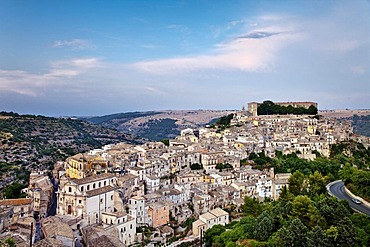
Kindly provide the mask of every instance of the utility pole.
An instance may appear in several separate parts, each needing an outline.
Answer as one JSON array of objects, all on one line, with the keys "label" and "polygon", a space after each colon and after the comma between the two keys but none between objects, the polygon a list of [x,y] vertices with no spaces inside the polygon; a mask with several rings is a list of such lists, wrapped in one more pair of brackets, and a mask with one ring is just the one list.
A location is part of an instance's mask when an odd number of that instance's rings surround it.
[{"label": "utility pole", "polygon": [[30,247],[32,247],[32,243],[33,233],[33,222],[31,222],[31,226],[30,239]]},{"label": "utility pole", "polygon": [[200,247],[204,246],[203,245],[203,230],[201,226],[200,231]]}]

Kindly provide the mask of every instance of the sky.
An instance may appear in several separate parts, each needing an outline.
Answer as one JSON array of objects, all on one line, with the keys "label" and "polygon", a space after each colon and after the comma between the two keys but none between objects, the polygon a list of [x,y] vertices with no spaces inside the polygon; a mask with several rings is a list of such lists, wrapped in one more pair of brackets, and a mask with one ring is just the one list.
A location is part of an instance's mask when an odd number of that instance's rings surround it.
[{"label": "sky", "polygon": [[224,110],[237,110],[253,101],[313,101],[319,103],[319,109],[370,109],[370,0],[360,0],[267,1],[231,0],[154,0],[87,1],[63,0],[0,0],[0,111],[11,111],[23,114],[37,114],[51,116],[77,116],[100,115],[123,112],[159,110],[192,110],[201,109]]}]

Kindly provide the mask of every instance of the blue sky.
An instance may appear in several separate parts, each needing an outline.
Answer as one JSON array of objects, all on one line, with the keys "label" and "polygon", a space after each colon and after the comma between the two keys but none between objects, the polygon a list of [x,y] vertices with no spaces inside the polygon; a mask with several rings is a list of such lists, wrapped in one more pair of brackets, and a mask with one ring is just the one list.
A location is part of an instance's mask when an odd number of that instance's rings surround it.
[{"label": "blue sky", "polygon": [[320,109],[370,109],[370,2],[365,0],[329,1],[276,1],[218,0],[180,1],[168,0],[94,1],[0,0],[0,110],[56,116],[65,115],[101,115],[119,112],[176,109],[239,109],[248,102],[269,99],[275,101],[317,101]]}]

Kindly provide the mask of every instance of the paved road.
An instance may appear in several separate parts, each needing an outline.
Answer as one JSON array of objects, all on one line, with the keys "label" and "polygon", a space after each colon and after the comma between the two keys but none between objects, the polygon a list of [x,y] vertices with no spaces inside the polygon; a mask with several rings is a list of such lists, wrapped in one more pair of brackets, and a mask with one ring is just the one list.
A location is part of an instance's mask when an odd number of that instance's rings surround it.
[{"label": "paved road", "polygon": [[334,196],[338,198],[340,200],[347,200],[349,203],[350,207],[356,211],[366,214],[370,216],[370,208],[363,204],[357,204],[351,201],[352,197],[348,194],[346,192],[344,189],[344,184],[341,180],[333,182],[330,186],[327,187],[327,188],[329,192],[330,193]]}]

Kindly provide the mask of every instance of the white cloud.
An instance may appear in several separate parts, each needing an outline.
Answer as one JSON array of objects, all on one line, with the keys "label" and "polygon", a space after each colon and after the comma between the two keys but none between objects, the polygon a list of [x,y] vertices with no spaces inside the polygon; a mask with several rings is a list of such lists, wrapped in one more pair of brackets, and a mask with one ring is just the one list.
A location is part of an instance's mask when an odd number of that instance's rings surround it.
[{"label": "white cloud", "polygon": [[78,58],[76,59],[64,60],[53,62],[51,63],[51,67],[47,69],[47,71],[43,73],[35,73],[19,70],[0,70],[0,91],[17,93],[23,95],[33,96],[35,97],[43,94],[45,90],[61,87],[68,85],[69,79],[76,77],[88,71],[89,69],[101,66],[100,61],[96,58]]},{"label": "white cloud", "polygon": [[364,66],[352,66],[350,69],[350,71],[354,74],[358,75],[362,75],[366,73],[367,71],[366,67]]},{"label": "white cloud", "polygon": [[57,48],[69,48],[75,50],[91,49],[95,47],[87,40],[81,39],[73,39],[71,40],[57,40],[53,43],[52,47]]},{"label": "white cloud", "polygon": [[290,43],[302,38],[302,34],[297,32],[292,32],[292,27],[285,28],[278,26],[268,26],[265,28],[261,28],[257,30],[252,30],[252,32],[259,32],[272,33],[265,37],[257,39],[247,38],[238,38],[225,43],[219,44],[215,46],[210,54],[204,54],[186,57],[182,57],[139,62],[134,64],[134,67],[140,70],[158,74],[167,74],[203,70],[229,70],[258,71],[267,70],[273,67],[277,52],[282,48]]}]

